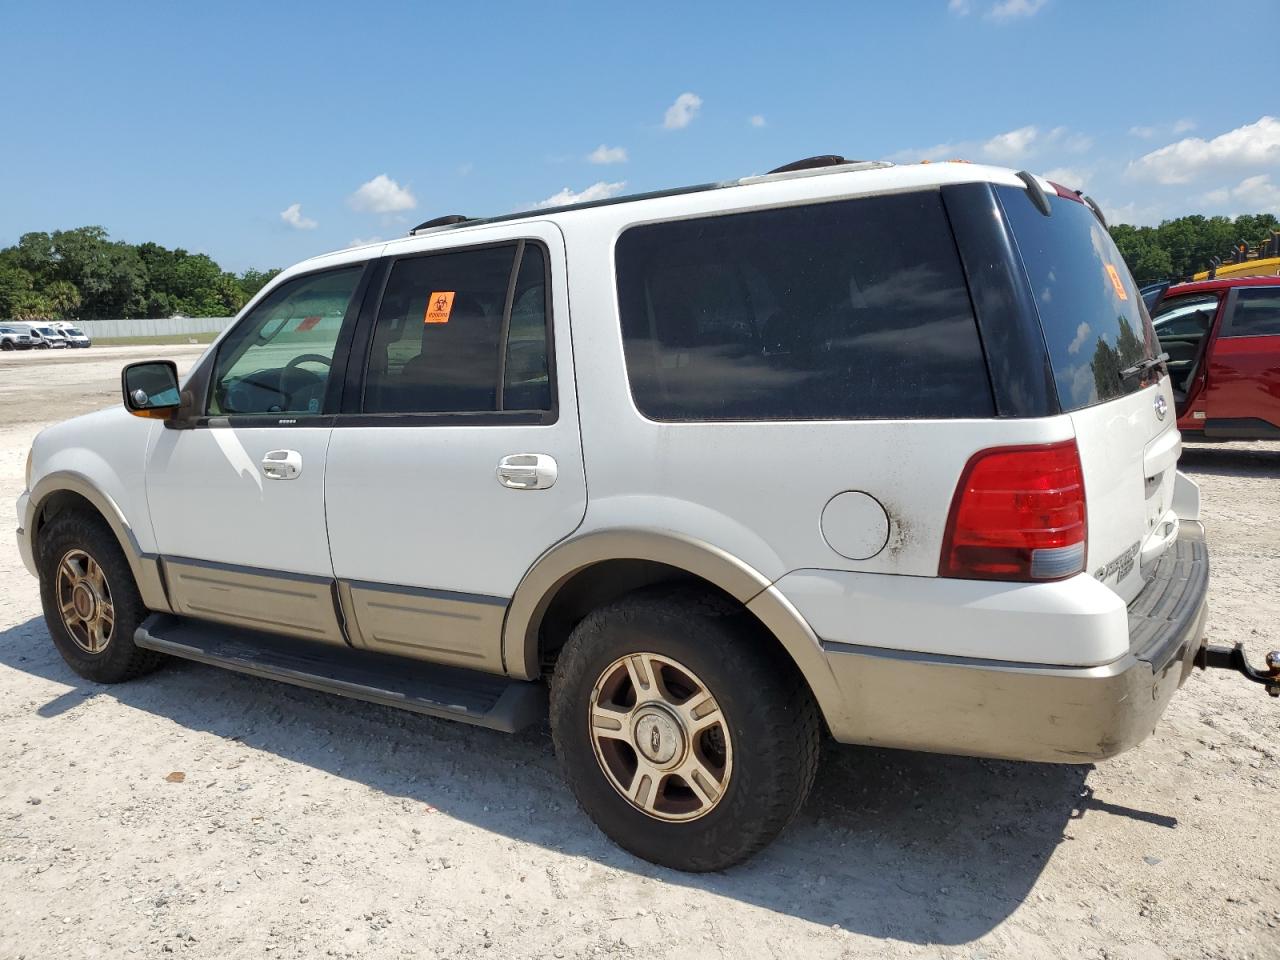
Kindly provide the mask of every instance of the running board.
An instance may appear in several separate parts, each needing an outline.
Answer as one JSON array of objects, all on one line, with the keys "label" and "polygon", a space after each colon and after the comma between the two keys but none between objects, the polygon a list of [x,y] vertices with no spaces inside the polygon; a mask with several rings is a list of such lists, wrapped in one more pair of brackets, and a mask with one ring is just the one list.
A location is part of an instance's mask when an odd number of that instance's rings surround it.
[{"label": "running board", "polygon": [[433,665],[377,653],[298,640],[165,614],[153,614],[135,631],[134,644],[158,652],[264,678],[436,717],[457,720],[505,732],[514,732],[546,718],[546,687],[541,683],[521,681],[454,667]]}]

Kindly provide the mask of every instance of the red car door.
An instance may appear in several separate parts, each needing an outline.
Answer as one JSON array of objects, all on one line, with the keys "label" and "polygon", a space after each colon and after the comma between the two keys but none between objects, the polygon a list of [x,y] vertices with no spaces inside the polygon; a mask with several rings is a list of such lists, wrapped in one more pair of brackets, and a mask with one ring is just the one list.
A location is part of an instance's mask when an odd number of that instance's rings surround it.
[{"label": "red car door", "polygon": [[1280,439],[1280,285],[1237,288],[1231,291],[1225,306],[1226,313],[1217,338],[1210,346],[1205,404],[1205,436],[1221,439]]}]

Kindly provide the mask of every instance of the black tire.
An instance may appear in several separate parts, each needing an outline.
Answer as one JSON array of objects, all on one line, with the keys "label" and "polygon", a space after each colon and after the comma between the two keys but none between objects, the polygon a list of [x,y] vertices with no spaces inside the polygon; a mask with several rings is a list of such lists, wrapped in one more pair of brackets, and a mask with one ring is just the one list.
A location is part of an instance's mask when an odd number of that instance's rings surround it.
[{"label": "black tire", "polygon": [[[40,533],[38,562],[42,603],[47,626],[55,646],[68,665],[80,676],[98,683],[123,682],[153,671],[164,662],[161,654],[135,646],[132,635],[149,613],[139,594],[126,558],[114,535],[101,518],[82,511],[64,510],[53,517]],[[98,653],[90,653],[77,644],[63,620],[57,595],[57,575],[62,559],[72,551],[83,551],[101,568],[115,615],[113,626],[105,646]]]},{"label": "black tire", "polygon": [[[554,746],[565,777],[585,812],[619,846],[648,861],[683,871],[700,872],[722,870],[752,856],[776,838],[801,808],[811,788],[818,763],[820,724],[816,703],[797,669],[745,610],[712,597],[646,590],[591,612],[572,632],[559,657],[551,683],[550,718]],[[649,815],[627,800],[606,775],[591,740],[590,700],[598,678],[621,657],[641,651],[672,659],[695,674],[718,703],[733,744],[732,771],[717,802],[697,819],[673,822]]]},{"label": "black tire", "polygon": [[15,349],[15,346],[13,342],[7,340],[5,341],[0,341],[0,350],[7,351],[11,351]]}]

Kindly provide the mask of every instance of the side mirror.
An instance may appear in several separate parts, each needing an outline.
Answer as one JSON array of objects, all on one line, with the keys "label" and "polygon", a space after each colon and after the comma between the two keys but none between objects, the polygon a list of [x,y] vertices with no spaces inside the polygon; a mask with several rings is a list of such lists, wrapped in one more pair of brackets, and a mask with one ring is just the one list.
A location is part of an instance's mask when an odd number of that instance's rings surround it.
[{"label": "side mirror", "polygon": [[176,364],[171,359],[139,362],[127,365],[122,372],[122,389],[124,406],[133,415],[146,418],[161,419],[170,419],[177,413],[180,403],[180,396]]}]

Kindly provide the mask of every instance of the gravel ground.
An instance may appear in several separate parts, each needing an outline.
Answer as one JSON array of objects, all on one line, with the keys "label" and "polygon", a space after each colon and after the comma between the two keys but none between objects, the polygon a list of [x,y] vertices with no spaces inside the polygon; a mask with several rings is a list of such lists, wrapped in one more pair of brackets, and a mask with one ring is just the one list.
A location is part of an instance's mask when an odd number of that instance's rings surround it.
[{"label": "gravel ground", "polygon": [[[1280,704],[1232,675],[1194,673],[1151,739],[1126,755],[1093,767],[1022,764],[831,746],[813,795],[798,821],[763,856],[725,874],[693,877],[655,868],[616,849],[584,818],[558,777],[545,728],[510,737],[180,662],[147,679],[111,688],[81,681],[57,658],[40,615],[37,591],[8,536],[0,540],[0,957],[569,957],[1080,957],[1119,958],[1280,957]],[[1280,443],[1188,447],[1183,466],[1202,486],[1214,568],[1210,636],[1217,643],[1245,639],[1255,655],[1280,644]],[[0,357],[0,502],[17,498],[29,441],[42,425],[113,401],[123,361],[165,353],[187,366],[202,348],[146,348]]]}]

